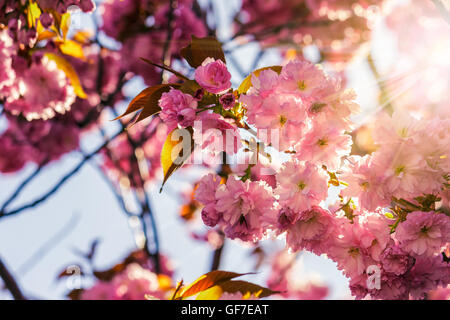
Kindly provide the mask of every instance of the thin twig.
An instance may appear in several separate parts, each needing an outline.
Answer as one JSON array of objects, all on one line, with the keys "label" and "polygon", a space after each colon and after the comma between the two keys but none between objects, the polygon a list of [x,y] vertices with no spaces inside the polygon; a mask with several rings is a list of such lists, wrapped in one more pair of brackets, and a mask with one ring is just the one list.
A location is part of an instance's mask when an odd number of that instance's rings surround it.
[{"label": "thin twig", "polygon": [[3,212],[11,202],[15,200],[17,197],[30,182],[40,173],[43,168],[47,163],[47,161],[44,161],[43,164],[39,165],[33,173],[26,178],[24,180],[16,189],[14,193],[6,200],[0,210],[0,212]]}]

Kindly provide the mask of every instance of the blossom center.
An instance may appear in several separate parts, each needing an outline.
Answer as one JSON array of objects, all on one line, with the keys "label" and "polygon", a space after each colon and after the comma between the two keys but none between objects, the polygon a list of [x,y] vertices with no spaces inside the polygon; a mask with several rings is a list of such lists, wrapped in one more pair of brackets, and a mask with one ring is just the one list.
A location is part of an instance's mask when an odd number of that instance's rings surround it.
[{"label": "blossom center", "polygon": [[310,108],[310,112],[313,113],[319,113],[326,105],[326,103],[316,102],[312,104]]},{"label": "blossom center", "polygon": [[319,139],[317,142],[318,145],[321,146],[326,146],[328,144],[328,140],[325,138],[321,138],[323,139]]},{"label": "blossom center", "polygon": [[306,185],[303,181],[300,181],[297,185],[300,190],[305,190],[303,189],[307,186]]},{"label": "blossom center", "polygon": [[358,256],[359,254],[359,250],[360,249],[356,248],[353,247],[349,249],[348,252],[350,256],[354,258]]},{"label": "blossom center", "polygon": [[402,175],[403,172],[404,174],[405,170],[405,166],[399,166],[395,168],[395,174],[398,176]]},{"label": "blossom center", "polygon": [[369,186],[369,182],[365,181],[361,183],[360,184],[360,185],[365,192],[367,190]]},{"label": "blossom center", "polygon": [[429,227],[428,229],[425,225],[424,227],[422,227],[420,231],[421,235],[426,236],[429,230]]},{"label": "blossom center", "polygon": [[300,91],[304,91],[306,88],[306,84],[304,80],[301,80],[297,82],[297,86]]}]

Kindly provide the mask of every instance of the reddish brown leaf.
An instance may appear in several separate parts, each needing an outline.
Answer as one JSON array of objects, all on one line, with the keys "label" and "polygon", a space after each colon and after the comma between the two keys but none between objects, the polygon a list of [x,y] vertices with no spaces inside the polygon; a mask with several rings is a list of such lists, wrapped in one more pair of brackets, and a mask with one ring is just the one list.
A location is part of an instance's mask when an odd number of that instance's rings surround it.
[{"label": "reddish brown leaf", "polygon": [[214,37],[198,38],[193,35],[190,43],[186,48],[181,49],[180,54],[182,57],[186,59],[190,66],[196,68],[201,65],[206,58],[211,57],[217,60],[218,59],[222,60],[224,63],[226,62],[224,53],[222,49],[221,43]]},{"label": "reddish brown leaf", "polygon": [[75,289],[71,291],[66,296],[72,300],[81,300],[81,296],[84,290],[82,289]]},{"label": "reddish brown leaf", "polygon": [[227,281],[223,282],[218,285],[222,290],[223,292],[232,293],[236,293],[240,292],[244,296],[249,295],[247,296],[253,295],[259,298],[263,298],[278,293],[277,291],[273,291],[267,288],[246,281],[238,280]]},{"label": "reddish brown leaf", "polygon": [[169,91],[171,87],[179,87],[179,84],[162,84],[150,87],[145,89],[136,96],[130,103],[127,109],[123,114],[113,120],[120,119],[132,113],[143,109],[136,122],[140,121],[154,114],[159,113],[160,109],[158,105],[158,101],[163,93]]}]

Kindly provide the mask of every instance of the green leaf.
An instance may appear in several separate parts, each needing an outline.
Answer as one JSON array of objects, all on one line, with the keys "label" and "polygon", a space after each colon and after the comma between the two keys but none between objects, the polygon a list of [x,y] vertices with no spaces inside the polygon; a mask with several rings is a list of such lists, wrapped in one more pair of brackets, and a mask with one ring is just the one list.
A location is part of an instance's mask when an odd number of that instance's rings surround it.
[{"label": "green leaf", "polygon": [[196,68],[201,65],[206,58],[210,57],[216,60],[220,59],[226,64],[225,56],[221,44],[215,37],[198,38],[193,35],[190,43],[186,48],[181,49],[180,54],[182,57],[186,59],[191,67]]}]

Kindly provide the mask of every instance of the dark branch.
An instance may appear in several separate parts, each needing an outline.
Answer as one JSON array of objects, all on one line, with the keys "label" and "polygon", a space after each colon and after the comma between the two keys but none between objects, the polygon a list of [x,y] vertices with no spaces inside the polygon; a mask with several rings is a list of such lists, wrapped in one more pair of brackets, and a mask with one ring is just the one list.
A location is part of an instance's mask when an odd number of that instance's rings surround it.
[{"label": "dark branch", "polygon": [[220,233],[222,240],[223,241],[221,246],[216,249],[215,250],[213,254],[213,258],[211,267],[211,271],[214,271],[219,269],[223,252],[224,247],[225,243],[225,238],[223,233]]},{"label": "dark branch", "polygon": [[0,212],[6,211],[5,210],[9,204],[17,198],[17,197],[30,182],[40,173],[43,168],[47,163],[46,161],[41,165],[39,165],[33,173],[29,176],[17,187],[15,191],[5,202],[1,208]]},{"label": "dark branch", "polygon": [[6,288],[9,290],[15,300],[26,300],[26,299],[13,276],[12,275],[9,271],[6,266],[0,258],[0,276],[4,283]]}]

